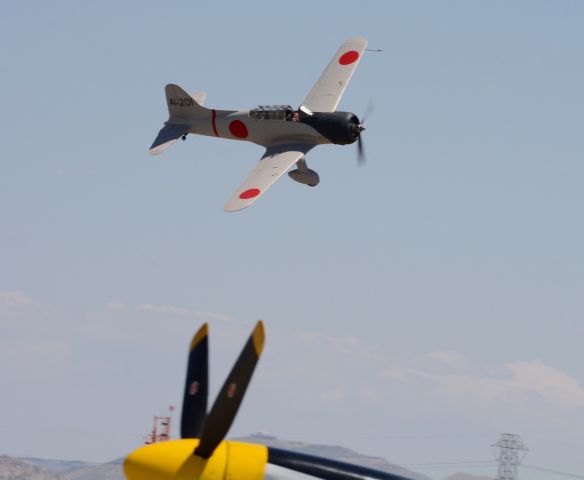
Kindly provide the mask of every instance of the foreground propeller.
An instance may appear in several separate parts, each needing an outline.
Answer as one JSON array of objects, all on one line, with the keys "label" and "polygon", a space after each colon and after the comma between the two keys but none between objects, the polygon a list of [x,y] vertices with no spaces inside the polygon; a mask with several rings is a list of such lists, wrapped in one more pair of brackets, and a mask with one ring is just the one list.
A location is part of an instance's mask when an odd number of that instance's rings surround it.
[{"label": "foreground propeller", "polygon": [[262,352],[265,338],[263,322],[259,320],[219,393],[205,421],[199,444],[194,453],[203,458],[209,458],[215,449],[225,437],[236,415],[257,363]]},{"label": "foreground propeller", "polygon": [[268,447],[268,465],[267,470],[270,471],[270,465],[274,465],[298,472],[307,475],[324,480],[410,480],[412,479],[394,473],[372,469],[364,466],[351,464],[336,460],[321,457],[300,452],[281,449],[273,447]]},{"label": "foreground propeller", "polygon": [[256,325],[220,391],[208,415],[206,411],[208,391],[208,328],[205,323],[194,336],[190,345],[181,422],[181,439],[148,444],[129,454],[124,461],[124,472],[127,480],[287,480],[298,478],[298,474],[308,475],[316,479],[327,480],[411,480],[398,474],[382,471],[298,452],[224,439],[236,415],[263,349],[265,338],[263,322],[259,321]]},{"label": "foreground propeller", "polygon": [[181,420],[181,438],[199,438],[202,432],[207,410],[208,388],[208,326],[205,322],[200,328],[194,336],[190,346],[184,392],[182,413]]}]

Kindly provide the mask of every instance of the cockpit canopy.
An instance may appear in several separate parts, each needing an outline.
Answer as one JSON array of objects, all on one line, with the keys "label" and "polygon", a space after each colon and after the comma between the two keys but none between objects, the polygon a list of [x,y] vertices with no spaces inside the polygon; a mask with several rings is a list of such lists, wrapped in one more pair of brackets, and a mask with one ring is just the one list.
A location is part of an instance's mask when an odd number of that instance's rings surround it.
[{"label": "cockpit canopy", "polygon": [[261,105],[249,111],[249,116],[252,118],[264,120],[292,120],[293,108],[289,105]]}]

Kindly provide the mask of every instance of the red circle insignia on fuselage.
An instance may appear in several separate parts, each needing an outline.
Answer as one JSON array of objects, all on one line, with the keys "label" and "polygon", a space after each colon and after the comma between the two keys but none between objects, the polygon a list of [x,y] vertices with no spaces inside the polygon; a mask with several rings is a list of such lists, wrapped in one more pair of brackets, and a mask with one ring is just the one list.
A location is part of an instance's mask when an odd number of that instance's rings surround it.
[{"label": "red circle insignia on fuselage", "polygon": [[241,199],[248,199],[253,198],[259,195],[261,191],[257,188],[253,188],[245,191],[240,194],[239,197]]},{"label": "red circle insignia on fuselage", "polygon": [[238,120],[235,120],[229,123],[229,130],[233,136],[243,139],[243,138],[247,138],[248,134],[248,130],[246,126],[242,121]]},{"label": "red circle insignia on fuselage", "polygon": [[353,50],[345,53],[339,58],[339,64],[344,65],[348,65],[353,63],[358,60],[359,56],[359,52]]}]

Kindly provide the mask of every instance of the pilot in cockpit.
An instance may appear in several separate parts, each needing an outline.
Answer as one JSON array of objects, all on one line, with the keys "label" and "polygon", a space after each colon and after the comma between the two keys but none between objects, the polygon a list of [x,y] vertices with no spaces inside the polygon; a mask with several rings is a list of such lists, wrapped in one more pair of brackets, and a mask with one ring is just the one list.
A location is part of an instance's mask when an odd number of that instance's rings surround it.
[{"label": "pilot in cockpit", "polygon": [[298,122],[300,119],[299,112],[297,111],[293,111],[290,107],[286,112],[286,120],[289,121]]}]

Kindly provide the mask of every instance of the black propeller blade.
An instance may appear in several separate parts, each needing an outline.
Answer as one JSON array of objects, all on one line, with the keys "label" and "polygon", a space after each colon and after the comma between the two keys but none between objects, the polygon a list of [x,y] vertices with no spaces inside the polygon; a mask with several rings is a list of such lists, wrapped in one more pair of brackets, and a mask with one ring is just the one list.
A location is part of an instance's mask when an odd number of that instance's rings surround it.
[{"label": "black propeller blade", "polygon": [[208,388],[208,326],[205,322],[193,337],[190,347],[184,393],[181,421],[181,438],[199,438],[203,429],[207,410]]},{"label": "black propeller blade", "polygon": [[350,464],[340,461],[303,453],[276,448],[272,447],[268,447],[268,463],[279,466],[325,480],[366,480],[370,479],[385,480],[411,480],[411,479],[397,474],[381,471],[358,465]]},{"label": "black propeller blade", "polygon": [[361,124],[364,124],[366,119],[374,112],[375,108],[372,100],[370,98],[369,100],[364,113],[361,119]]},{"label": "black propeller blade", "polygon": [[265,336],[263,322],[259,320],[220,391],[205,422],[199,444],[194,453],[203,458],[209,458],[215,449],[225,437],[234,420],[263,348]]},{"label": "black propeller blade", "polygon": [[362,135],[359,135],[357,143],[358,152],[357,161],[358,165],[360,166],[364,165],[366,160],[364,152],[363,142],[361,136]]},{"label": "black propeller blade", "polygon": [[368,103],[364,113],[358,126],[359,130],[359,135],[357,139],[357,147],[358,151],[357,160],[358,165],[361,166],[366,163],[366,159],[364,151],[364,146],[363,141],[361,137],[361,133],[366,129],[364,125],[367,118],[372,114],[374,110],[374,106],[371,98]]}]

